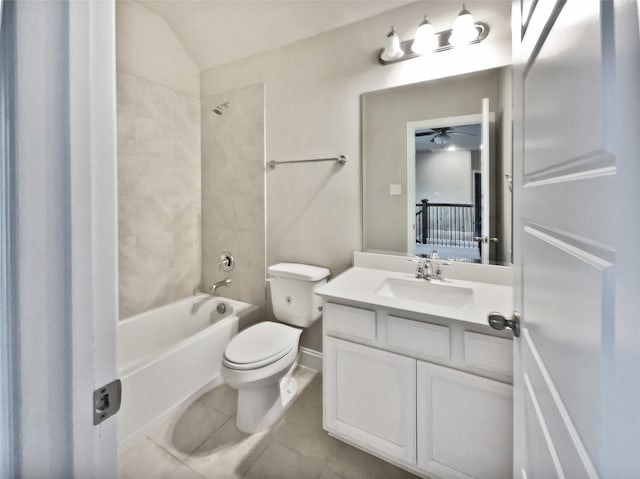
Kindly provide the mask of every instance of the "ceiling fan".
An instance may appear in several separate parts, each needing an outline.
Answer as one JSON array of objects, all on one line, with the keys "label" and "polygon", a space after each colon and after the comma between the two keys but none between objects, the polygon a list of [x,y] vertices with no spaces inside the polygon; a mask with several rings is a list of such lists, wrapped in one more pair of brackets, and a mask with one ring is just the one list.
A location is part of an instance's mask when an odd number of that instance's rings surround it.
[{"label": "ceiling fan", "polygon": [[432,130],[423,132],[417,132],[414,136],[418,137],[434,135],[430,141],[435,144],[439,145],[442,147],[447,144],[448,144],[451,138],[450,135],[457,135],[476,136],[475,134],[455,131],[455,127],[441,127],[439,128],[433,128]]}]

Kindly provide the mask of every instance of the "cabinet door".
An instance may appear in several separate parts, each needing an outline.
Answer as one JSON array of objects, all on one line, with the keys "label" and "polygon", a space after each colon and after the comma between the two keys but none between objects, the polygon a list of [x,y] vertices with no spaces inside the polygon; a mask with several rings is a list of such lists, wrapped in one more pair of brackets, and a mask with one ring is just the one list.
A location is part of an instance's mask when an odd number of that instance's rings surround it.
[{"label": "cabinet door", "polygon": [[452,369],[418,361],[417,368],[417,433],[418,467],[428,473],[445,478],[480,478],[493,479],[508,478],[512,476],[512,386]]},{"label": "cabinet door", "polygon": [[406,357],[326,336],[324,344],[325,369],[324,384],[325,428],[369,449],[374,450],[384,455],[414,464],[416,460],[415,443],[416,434],[415,397],[416,360]]}]

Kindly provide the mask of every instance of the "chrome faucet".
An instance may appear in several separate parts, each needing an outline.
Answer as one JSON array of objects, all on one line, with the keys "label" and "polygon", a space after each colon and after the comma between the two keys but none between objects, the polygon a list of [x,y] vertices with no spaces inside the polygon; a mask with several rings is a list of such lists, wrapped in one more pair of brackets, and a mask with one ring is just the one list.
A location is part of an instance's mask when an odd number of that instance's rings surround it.
[{"label": "chrome faucet", "polygon": [[414,258],[409,258],[409,261],[417,263],[416,278],[428,280],[432,279],[432,262],[430,258],[416,257]]},{"label": "chrome faucet", "polygon": [[445,261],[440,260],[438,253],[434,250],[429,257],[425,258],[421,257],[411,258],[408,260],[417,263],[416,278],[428,280],[443,280],[442,267],[450,265],[450,263]]},{"label": "chrome faucet", "polygon": [[207,292],[203,291],[198,287],[195,288],[193,292],[193,296],[198,295],[203,293],[211,295],[215,295],[215,294],[217,290],[218,289],[223,286],[230,286],[232,281],[230,277],[225,278],[225,279],[215,283],[211,285],[210,290]]},{"label": "chrome faucet", "polygon": [[223,286],[230,286],[232,281],[230,277],[228,277],[223,280],[220,281],[213,284],[212,285],[210,289],[210,294],[213,295],[216,293],[217,289]]}]

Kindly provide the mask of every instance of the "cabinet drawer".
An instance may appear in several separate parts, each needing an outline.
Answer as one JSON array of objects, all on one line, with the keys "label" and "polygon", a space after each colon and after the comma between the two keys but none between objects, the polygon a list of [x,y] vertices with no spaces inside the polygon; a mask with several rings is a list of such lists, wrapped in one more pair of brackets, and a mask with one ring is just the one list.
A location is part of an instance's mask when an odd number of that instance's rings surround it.
[{"label": "cabinet drawer", "polygon": [[392,316],[388,316],[387,321],[387,345],[394,348],[398,348],[406,351],[448,360],[450,356],[450,332],[448,327]]},{"label": "cabinet drawer", "polygon": [[364,339],[375,339],[377,334],[375,312],[358,308],[331,303],[327,303],[324,308],[323,326],[326,333],[337,333]]},{"label": "cabinet drawer", "polygon": [[465,363],[470,367],[481,369],[511,376],[512,372],[513,355],[512,350],[512,342],[510,339],[502,338],[466,331],[464,333],[464,351]]}]

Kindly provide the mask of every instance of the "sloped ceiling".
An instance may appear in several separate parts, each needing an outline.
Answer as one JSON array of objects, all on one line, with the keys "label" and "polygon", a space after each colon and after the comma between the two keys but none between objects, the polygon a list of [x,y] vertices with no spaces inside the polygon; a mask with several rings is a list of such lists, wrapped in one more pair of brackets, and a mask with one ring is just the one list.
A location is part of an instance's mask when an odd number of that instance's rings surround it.
[{"label": "sloped ceiling", "polygon": [[201,71],[247,57],[334,29],[413,2],[402,0],[297,0],[227,1],[209,0],[205,1],[189,0],[136,0],[142,5],[165,20],[173,30]]}]

